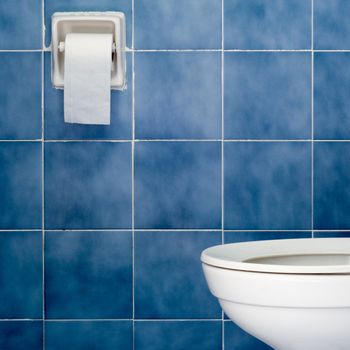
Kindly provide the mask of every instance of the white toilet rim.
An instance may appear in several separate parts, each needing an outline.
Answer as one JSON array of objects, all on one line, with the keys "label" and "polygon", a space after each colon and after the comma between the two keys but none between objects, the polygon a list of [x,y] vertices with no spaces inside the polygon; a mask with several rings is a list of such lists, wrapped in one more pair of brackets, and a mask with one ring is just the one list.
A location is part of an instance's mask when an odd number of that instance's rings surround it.
[{"label": "white toilet rim", "polygon": [[201,261],[205,264],[220,268],[254,272],[294,274],[350,274],[350,238],[320,238],[314,239],[309,238],[305,239],[291,239],[247,242],[227,244],[211,247],[203,251],[201,255]]}]

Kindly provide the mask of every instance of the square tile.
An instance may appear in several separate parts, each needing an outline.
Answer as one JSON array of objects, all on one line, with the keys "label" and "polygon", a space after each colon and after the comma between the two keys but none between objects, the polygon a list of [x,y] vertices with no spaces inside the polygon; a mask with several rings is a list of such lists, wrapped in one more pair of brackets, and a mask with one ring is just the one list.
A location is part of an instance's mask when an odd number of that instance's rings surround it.
[{"label": "square tile", "polygon": [[221,48],[221,0],[203,0],[199,1],[195,0],[135,0],[135,46],[139,49],[217,49]]},{"label": "square tile", "polygon": [[170,318],[193,318],[197,319],[204,318],[221,318],[221,310],[217,301],[210,293],[203,274],[200,259],[201,252],[208,247],[221,244],[221,232],[195,231],[159,232],[142,231],[135,233],[135,317],[149,319]]},{"label": "square tile", "polygon": [[350,24],[348,20],[350,13],[350,3],[346,0],[314,0],[314,38],[315,48],[327,50],[334,49],[350,49]]},{"label": "square tile", "polygon": [[318,139],[350,139],[350,103],[349,99],[350,79],[350,53],[315,53],[314,70],[314,114],[315,136]]},{"label": "square tile", "polygon": [[317,238],[349,238],[350,236],[350,231],[315,231],[314,233],[314,237]]},{"label": "square tile", "polygon": [[230,0],[225,2],[225,49],[309,49],[311,45],[311,0],[277,0],[273,1],[269,0]]},{"label": "square tile", "polygon": [[311,147],[309,143],[297,142],[225,142],[225,229],[264,230],[304,230],[311,229]]},{"label": "square tile", "polygon": [[224,324],[224,336],[225,350],[267,350],[272,350],[272,348],[267,345],[256,338],[247,333],[231,321],[226,321]]},{"label": "square tile", "polygon": [[135,93],[136,137],[147,139],[196,138],[221,138],[221,54],[217,52],[171,52],[153,53],[148,52],[144,53],[137,53],[135,57]]},{"label": "square tile", "polygon": [[306,139],[311,137],[311,56],[306,53],[268,53],[225,53],[225,96],[224,100],[225,106],[225,139]]},{"label": "square tile", "polygon": [[42,13],[41,8],[42,4],[42,0],[1,0],[0,5],[0,50],[13,50],[17,49],[21,50],[38,49],[42,48]]},{"label": "square tile", "polygon": [[56,12],[93,12],[116,11],[124,12],[126,19],[126,45],[131,48],[132,28],[131,24],[132,14],[132,0],[88,0],[90,1],[82,0],[45,0],[45,25],[46,29],[45,36],[45,40],[46,46],[49,46],[51,42],[51,16]]},{"label": "square tile", "polygon": [[41,350],[43,347],[43,340],[42,321],[4,321],[0,323],[0,348],[6,350]]},{"label": "square tile", "polygon": [[45,144],[45,221],[47,229],[67,228],[76,229],[131,228],[131,147],[130,143],[92,142],[86,143],[82,142],[60,143],[55,142]]},{"label": "square tile", "polygon": [[135,148],[135,227],[153,229],[190,228],[221,228],[221,142],[138,142]]},{"label": "square tile", "polygon": [[131,139],[132,135],[132,76],[131,55],[127,53],[127,90],[121,91],[111,90],[111,125],[93,125],[71,124],[64,122],[64,90],[53,88],[51,80],[51,57],[50,53],[45,53],[45,97],[44,101],[45,121],[45,139],[57,140],[64,139],[121,139],[126,140]]},{"label": "square tile", "polygon": [[[42,288],[42,235],[40,231],[30,232],[12,232],[0,232],[0,264],[3,268],[0,271],[0,285],[2,286],[0,290],[0,319],[9,319],[42,318],[42,305],[43,301]],[[5,348],[0,346],[1,350]]]},{"label": "square tile", "polygon": [[46,317],[52,319],[95,319],[130,318],[132,314],[132,245],[131,232],[113,231],[100,231],[96,232],[90,231],[83,232],[75,231],[52,231],[46,232],[45,243],[45,291]]},{"label": "square tile", "polygon": [[41,52],[2,52],[0,55],[0,77],[3,87],[0,91],[0,110],[1,120],[0,139],[37,139],[41,138],[41,122],[42,118],[41,105]]},{"label": "square tile", "polygon": [[236,232],[238,231],[231,232],[225,231],[224,237],[225,239],[225,243],[235,243],[251,241],[269,240],[282,239],[288,239],[311,238],[311,231],[297,232],[298,231],[291,232],[293,231],[282,231],[278,232],[274,231],[258,231],[260,232],[252,231],[248,231]]},{"label": "square tile", "polygon": [[41,215],[42,211],[41,174],[42,170],[41,157],[41,143],[37,142],[0,142],[0,191],[1,195],[0,206],[0,229],[30,229],[41,228],[42,223],[42,219]]},{"label": "square tile", "polygon": [[128,350],[132,350],[132,321],[100,321],[96,322],[90,321],[84,321],[78,322],[76,321],[64,322],[46,322],[45,327],[45,350],[85,350],[90,349],[109,350],[113,349]]},{"label": "square tile", "polygon": [[208,322],[202,321],[184,321],[180,322],[174,321],[164,321],[160,322],[155,321],[149,322],[137,321],[135,324],[135,350],[181,350],[185,349],[198,350],[222,350],[221,329],[221,321],[212,321]]},{"label": "square tile", "polygon": [[346,143],[335,143],[316,143],[314,147],[315,151],[314,160],[314,219],[315,229],[337,229],[344,230],[350,228],[350,219],[349,215],[350,207],[350,144]]}]

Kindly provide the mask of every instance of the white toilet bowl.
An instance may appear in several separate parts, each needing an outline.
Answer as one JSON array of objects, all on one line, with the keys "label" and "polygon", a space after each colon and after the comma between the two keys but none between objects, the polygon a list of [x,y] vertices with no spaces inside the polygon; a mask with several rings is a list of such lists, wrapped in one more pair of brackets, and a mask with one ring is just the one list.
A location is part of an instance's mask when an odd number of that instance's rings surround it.
[{"label": "white toilet bowl", "polygon": [[222,245],[209,248],[202,252],[201,258],[206,279],[212,294],[218,298],[222,308],[229,318],[247,332],[258,338],[277,350],[350,350],[350,238],[323,238],[321,239],[296,239],[248,242]]}]

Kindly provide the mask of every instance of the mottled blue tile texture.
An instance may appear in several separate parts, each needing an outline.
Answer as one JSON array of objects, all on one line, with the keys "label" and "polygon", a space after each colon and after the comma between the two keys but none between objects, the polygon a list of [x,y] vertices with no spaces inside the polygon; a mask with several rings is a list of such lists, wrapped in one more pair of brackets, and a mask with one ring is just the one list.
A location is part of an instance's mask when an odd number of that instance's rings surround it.
[{"label": "mottled blue tile texture", "polygon": [[[218,303],[211,296],[205,281],[198,258],[202,250],[221,243],[221,232],[151,232],[137,232],[135,238],[135,312],[137,318],[163,318],[167,319],[176,318],[182,319],[187,318],[219,318],[221,313]],[[171,273],[167,267],[171,266]]]},{"label": "mottled blue tile texture", "polygon": [[216,49],[221,48],[221,22],[222,18],[221,9],[221,0],[135,0],[135,45],[137,49]]},{"label": "mottled blue tile texture", "polygon": [[348,19],[350,12],[350,2],[347,0],[314,0],[314,45],[316,49],[330,50],[333,49],[350,49],[350,24]]},{"label": "mottled blue tile texture", "polygon": [[136,75],[135,88],[136,104],[135,108],[136,120],[136,137],[143,139],[174,139],[192,138],[196,139],[205,138],[221,138],[221,57],[219,52],[189,52],[136,53],[135,70]]},{"label": "mottled blue tile texture", "polygon": [[132,322],[128,321],[85,321],[79,322],[73,321],[71,322],[48,322],[45,326],[45,336],[46,350],[81,350],[92,349],[106,350],[117,349],[124,350],[132,349]]},{"label": "mottled blue tile texture", "polygon": [[131,148],[129,143],[107,143],[95,142],[85,143],[79,142],[77,143],[48,143],[45,147],[45,214],[46,228],[54,229],[59,228],[65,229],[118,228],[131,228]]},{"label": "mottled blue tile texture", "polygon": [[42,134],[41,92],[41,52],[2,52],[0,55],[0,80],[2,84],[0,91],[0,139],[22,140],[25,139],[40,139]]},{"label": "mottled blue tile texture", "polygon": [[46,313],[47,318],[80,319],[108,319],[129,318],[132,314],[132,280],[131,276],[132,268],[132,245],[130,232],[101,231],[97,232],[59,232],[46,232],[45,279]]},{"label": "mottled blue tile texture", "polygon": [[[0,318],[5,319],[20,319],[41,318],[42,314],[42,259],[41,255],[42,249],[42,237],[41,232],[15,232],[0,232],[0,255],[1,259],[0,280],[0,300],[3,300],[0,304]],[[1,349],[8,348],[0,346]],[[0,337],[0,345],[1,343],[1,335]]]},{"label": "mottled blue tile texture", "polygon": [[225,58],[225,139],[308,139],[311,135],[311,55],[303,53],[226,53]]},{"label": "mottled blue tile texture", "polygon": [[21,50],[40,49],[42,45],[42,0],[0,0],[0,50]]},{"label": "mottled blue tile texture", "polygon": [[[200,258],[201,251],[213,245],[250,241],[315,237],[348,237],[350,228],[350,52],[350,0],[0,0],[0,224],[0,350],[7,350],[185,350],[266,350],[270,348],[225,319],[223,326],[220,304],[210,293],[204,278]],[[51,82],[51,15],[58,12],[123,11],[126,17],[126,46],[127,90],[111,92],[111,126],[64,124],[64,90],[54,89]]]},{"label": "mottled blue tile texture", "polygon": [[314,114],[315,138],[320,139],[350,139],[350,101],[349,97],[350,81],[350,53],[316,53],[314,65]]},{"label": "mottled blue tile texture", "polygon": [[1,195],[0,206],[0,229],[37,229],[42,227],[42,187],[41,144],[32,142],[21,143],[11,142],[0,142],[0,191]]},{"label": "mottled blue tile texture", "polygon": [[161,229],[182,228],[221,228],[221,145],[217,142],[157,142],[149,143],[143,142],[136,145],[135,154],[135,224],[137,228],[157,228]]},{"label": "mottled blue tile texture", "polygon": [[349,215],[350,205],[350,144],[341,142],[331,143],[316,143],[315,148],[314,190],[315,192],[314,203],[315,219],[315,229],[339,229],[344,230],[350,228],[350,219]]},{"label": "mottled blue tile texture", "polygon": [[273,142],[247,142],[243,143],[225,143],[225,229],[243,229],[248,230],[267,229],[274,229],[278,230],[285,229],[311,229],[311,149],[309,143]]},{"label": "mottled blue tile texture", "polygon": [[172,350],[180,350],[184,349],[199,350],[222,350],[221,327],[221,322],[189,321],[182,322],[170,321],[164,321],[160,322],[154,321],[152,322],[135,322],[135,350],[161,350],[165,349]]},{"label": "mottled blue tile texture", "polygon": [[0,348],[5,350],[41,350],[43,347],[43,326],[41,321],[5,321],[0,323]]},{"label": "mottled blue tile texture", "polygon": [[307,49],[311,47],[311,0],[239,0],[228,0],[224,2],[225,4],[225,49]]}]

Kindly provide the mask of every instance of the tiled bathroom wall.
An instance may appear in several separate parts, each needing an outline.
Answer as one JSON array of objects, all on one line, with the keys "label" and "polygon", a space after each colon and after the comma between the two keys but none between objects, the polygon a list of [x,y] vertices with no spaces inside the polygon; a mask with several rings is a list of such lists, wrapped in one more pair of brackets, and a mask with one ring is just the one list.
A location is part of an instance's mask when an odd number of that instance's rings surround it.
[{"label": "tiled bathroom wall", "polygon": [[[88,349],[111,350],[220,350],[269,349],[264,344],[246,334],[223,316],[216,300],[210,295],[203,276],[199,259],[202,249],[217,244],[250,240],[349,235],[350,221],[350,2],[344,0],[0,0],[0,350],[75,350]],[[108,126],[65,125],[63,117],[63,92],[51,86],[50,39],[51,15],[57,11],[93,11],[117,10],[125,12],[127,20],[128,89],[124,92],[112,92],[112,124]]]}]

